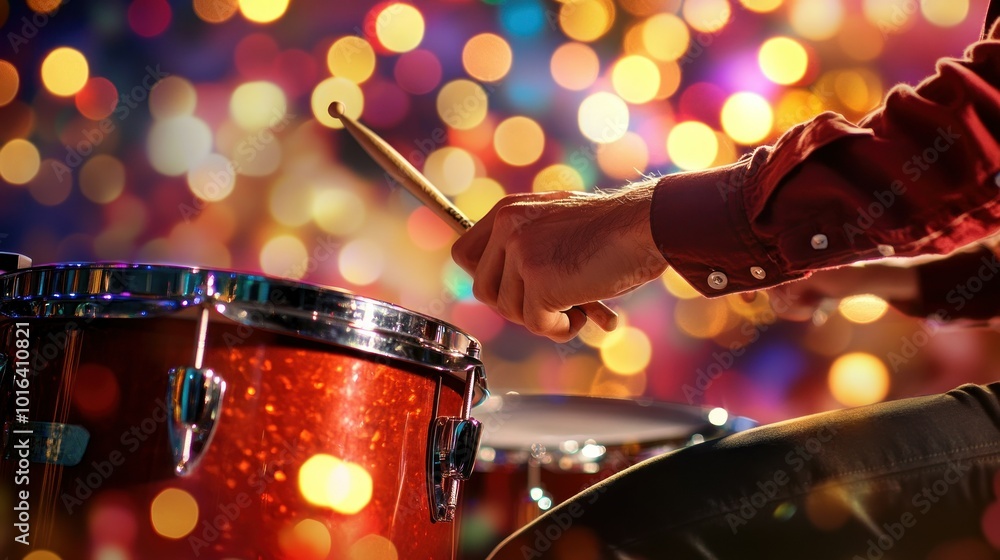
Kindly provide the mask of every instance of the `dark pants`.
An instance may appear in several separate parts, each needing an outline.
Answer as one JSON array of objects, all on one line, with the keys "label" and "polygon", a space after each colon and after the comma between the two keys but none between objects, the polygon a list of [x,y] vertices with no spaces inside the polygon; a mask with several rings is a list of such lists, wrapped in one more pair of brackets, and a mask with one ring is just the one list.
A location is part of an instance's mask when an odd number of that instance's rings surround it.
[{"label": "dark pants", "polygon": [[868,559],[972,559],[1000,557],[998,551],[988,545],[987,533],[1000,547],[1000,520],[986,509],[998,501],[1000,479],[1000,382],[985,386],[967,385],[944,394],[889,402],[866,407],[830,412],[757,428],[654,458],[624,471],[565,502],[511,536],[490,557],[499,560],[558,559],[562,560],[633,559]]}]

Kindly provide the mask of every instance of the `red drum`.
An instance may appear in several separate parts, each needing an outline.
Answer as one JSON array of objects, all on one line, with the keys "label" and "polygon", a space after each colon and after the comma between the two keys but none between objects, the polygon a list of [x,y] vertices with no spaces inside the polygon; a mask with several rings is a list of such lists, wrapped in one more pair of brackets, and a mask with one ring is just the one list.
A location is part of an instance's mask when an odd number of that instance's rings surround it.
[{"label": "red drum", "polygon": [[459,556],[464,560],[483,558],[504,538],[555,505],[622,470],[654,456],[753,427],[756,423],[743,417],[730,417],[726,411],[657,401],[577,396],[511,394],[492,396],[476,411],[484,431],[475,470],[480,471],[466,486],[462,502],[463,533]]},{"label": "red drum", "polygon": [[159,266],[117,265],[62,265],[27,269],[0,276],[0,408],[3,412],[0,501],[14,520],[0,528],[0,556],[37,560],[278,559],[438,559],[454,557],[459,483],[471,474],[481,429],[469,410],[487,395],[478,342],[446,323],[388,304],[334,290],[238,273]]}]

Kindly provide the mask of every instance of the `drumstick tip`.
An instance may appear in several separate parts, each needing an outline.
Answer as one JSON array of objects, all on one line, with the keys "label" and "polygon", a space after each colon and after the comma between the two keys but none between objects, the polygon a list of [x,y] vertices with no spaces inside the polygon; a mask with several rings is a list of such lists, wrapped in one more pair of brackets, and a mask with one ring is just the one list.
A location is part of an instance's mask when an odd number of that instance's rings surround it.
[{"label": "drumstick tip", "polygon": [[334,101],[329,105],[328,110],[329,114],[333,117],[342,120],[343,115],[346,115],[346,108],[342,102],[338,101]]}]

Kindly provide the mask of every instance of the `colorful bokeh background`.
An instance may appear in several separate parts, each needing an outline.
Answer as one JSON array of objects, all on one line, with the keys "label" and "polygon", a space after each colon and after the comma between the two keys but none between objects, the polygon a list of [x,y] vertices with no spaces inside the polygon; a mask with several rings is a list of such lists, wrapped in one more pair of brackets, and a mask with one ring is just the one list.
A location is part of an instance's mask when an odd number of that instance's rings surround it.
[{"label": "colorful bokeh background", "polygon": [[961,383],[996,379],[997,334],[988,328],[962,329],[904,317],[872,295],[832,303],[810,323],[776,321],[764,295],[749,303],[737,296],[705,300],[673,273],[611,303],[622,315],[622,327],[609,335],[591,327],[570,344],[555,344],[508,323],[471,297],[470,278],[449,259],[453,232],[381,173],[325,109],[335,99],[401,152],[473,218],[479,218],[504,194],[559,189],[612,189],[643,177],[724,164],[825,109],[858,118],[877,106],[887,89],[899,81],[914,84],[932,72],[936,58],[959,55],[979,35],[987,0],[427,0],[377,3],[282,0],[0,1],[0,250],[29,254],[37,264],[77,261],[121,261],[235,269],[346,289],[449,321],[482,341],[491,390],[639,398],[715,406],[768,423],[820,411],[949,389]]}]

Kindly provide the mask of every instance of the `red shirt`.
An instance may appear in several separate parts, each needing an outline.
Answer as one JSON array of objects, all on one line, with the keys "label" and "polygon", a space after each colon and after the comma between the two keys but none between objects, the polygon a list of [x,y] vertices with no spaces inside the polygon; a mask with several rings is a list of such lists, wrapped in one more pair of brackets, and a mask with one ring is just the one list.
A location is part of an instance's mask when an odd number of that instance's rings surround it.
[{"label": "red shirt", "polygon": [[[757,290],[802,277],[815,270],[884,257],[945,254],[1000,232],[1000,25],[986,39],[971,46],[963,59],[939,60],[936,74],[915,87],[897,86],[888,95],[882,106],[855,125],[835,113],[824,113],[787,131],[773,146],[760,147],[734,164],[701,172],[665,176],[656,187],[650,212],[653,236],[669,264],[702,294],[712,297],[739,291]],[[989,263],[987,274],[996,274],[995,287],[981,290],[972,306],[949,302],[949,291],[979,274],[986,251],[971,256],[962,254],[920,268],[924,303],[909,310],[917,313],[932,312],[941,305],[954,312],[951,317],[1000,313],[1000,263]]]}]

